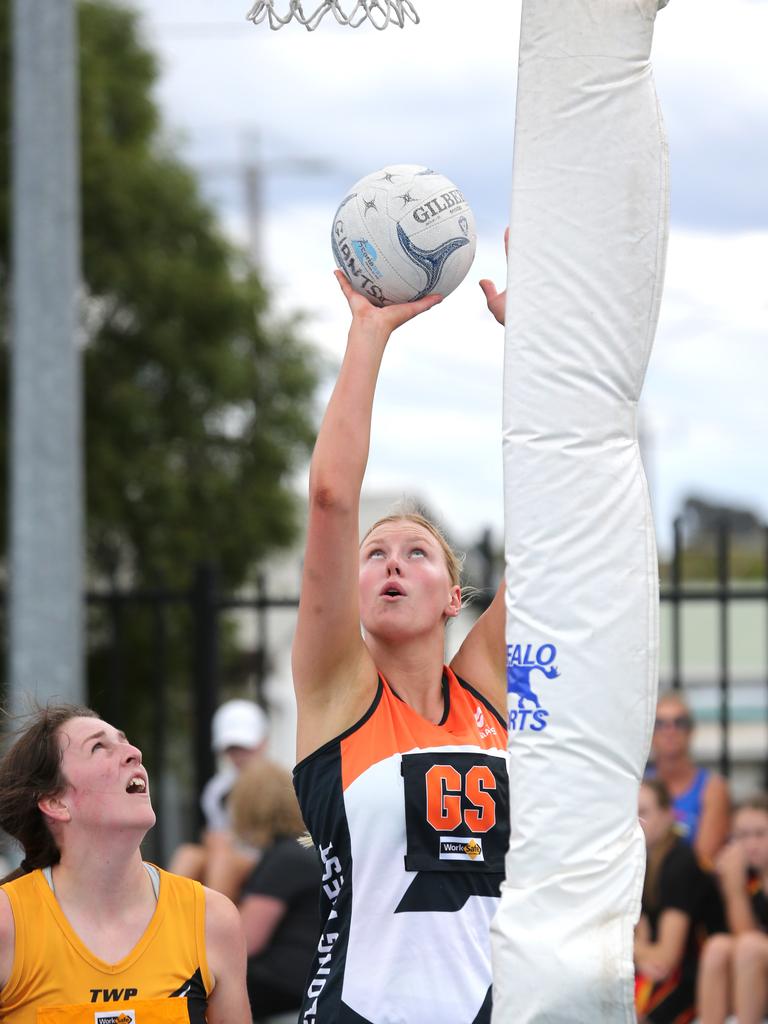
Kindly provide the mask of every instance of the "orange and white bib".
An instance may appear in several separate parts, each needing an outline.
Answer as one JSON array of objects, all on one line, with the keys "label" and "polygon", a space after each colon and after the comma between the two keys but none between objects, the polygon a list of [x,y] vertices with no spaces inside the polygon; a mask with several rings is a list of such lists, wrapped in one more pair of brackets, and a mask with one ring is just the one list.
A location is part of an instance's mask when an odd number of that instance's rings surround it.
[{"label": "orange and white bib", "polygon": [[299,1020],[305,1024],[487,1024],[491,1013],[490,921],[497,907],[509,836],[509,793],[505,722],[478,692],[446,668],[443,676],[444,715],[437,725],[423,718],[380,679],[371,708],[355,726],[302,761],[295,769],[294,780],[303,815],[323,861],[322,932]]}]

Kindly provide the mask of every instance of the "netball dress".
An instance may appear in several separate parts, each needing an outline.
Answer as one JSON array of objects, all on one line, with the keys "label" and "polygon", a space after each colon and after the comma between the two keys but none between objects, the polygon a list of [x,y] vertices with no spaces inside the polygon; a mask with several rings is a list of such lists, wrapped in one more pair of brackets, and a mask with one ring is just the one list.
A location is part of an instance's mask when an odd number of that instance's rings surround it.
[{"label": "netball dress", "polygon": [[323,862],[321,919],[323,927],[299,1020],[306,1024],[487,1024],[491,1013],[490,923],[497,906],[509,836],[509,794],[505,723],[479,692],[445,668],[443,678],[444,714],[439,724],[428,721],[398,697],[380,675],[372,706],[358,723],[299,763],[293,775],[303,815]]},{"label": "netball dress", "polygon": [[15,956],[10,978],[0,993],[0,1019],[6,1024],[204,1024],[211,981],[205,953],[205,894],[200,884],[150,866],[159,882],[156,910],[147,928],[132,951],[118,963],[104,963],[84,946],[63,914],[42,870],[34,871],[2,886],[11,903],[16,933]]}]

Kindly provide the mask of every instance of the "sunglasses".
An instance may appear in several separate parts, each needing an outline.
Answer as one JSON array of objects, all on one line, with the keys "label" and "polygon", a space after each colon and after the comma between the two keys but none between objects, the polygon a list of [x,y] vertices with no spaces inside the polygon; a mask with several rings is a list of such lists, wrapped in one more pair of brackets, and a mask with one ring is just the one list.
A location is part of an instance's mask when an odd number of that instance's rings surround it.
[{"label": "sunglasses", "polygon": [[658,731],[665,729],[674,729],[684,731],[690,730],[692,723],[691,717],[684,715],[668,718],[655,718],[654,729]]}]

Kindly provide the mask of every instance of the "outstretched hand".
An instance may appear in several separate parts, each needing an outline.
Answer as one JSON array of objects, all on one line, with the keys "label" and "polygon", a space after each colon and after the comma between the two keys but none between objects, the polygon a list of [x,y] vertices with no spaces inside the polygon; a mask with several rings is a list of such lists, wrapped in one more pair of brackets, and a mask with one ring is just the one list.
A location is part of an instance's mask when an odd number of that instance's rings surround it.
[{"label": "outstretched hand", "polygon": [[434,294],[413,302],[403,303],[380,307],[375,306],[363,295],[354,290],[346,276],[341,270],[335,270],[335,276],[350,307],[354,321],[361,325],[389,333],[415,317],[438,304],[442,301],[442,296]]},{"label": "outstretched hand", "polygon": [[[479,282],[485,296],[488,308],[495,318],[501,325],[505,325],[506,297],[506,289],[499,293],[494,283],[488,279],[484,279]],[[509,232],[509,227],[506,228],[504,236],[505,252],[508,256]]]}]

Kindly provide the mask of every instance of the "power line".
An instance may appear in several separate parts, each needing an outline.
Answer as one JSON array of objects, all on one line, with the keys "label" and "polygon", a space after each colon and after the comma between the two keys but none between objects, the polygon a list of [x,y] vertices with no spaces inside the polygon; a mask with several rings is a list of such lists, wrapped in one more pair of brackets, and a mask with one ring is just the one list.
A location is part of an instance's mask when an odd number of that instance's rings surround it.
[{"label": "power line", "polygon": [[254,267],[263,268],[264,189],[267,177],[293,175],[314,177],[332,173],[338,169],[333,162],[319,157],[296,155],[266,158],[259,154],[259,136],[253,132],[247,132],[244,138],[248,155],[239,160],[198,162],[197,167],[206,175],[232,175],[241,180],[248,232],[249,254]]},{"label": "power line", "polygon": [[233,38],[241,36],[245,38],[252,38],[253,28],[244,17],[236,23],[222,22],[155,22],[145,21],[145,28],[166,36],[174,36],[180,39],[205,37],[206,38]]}]

